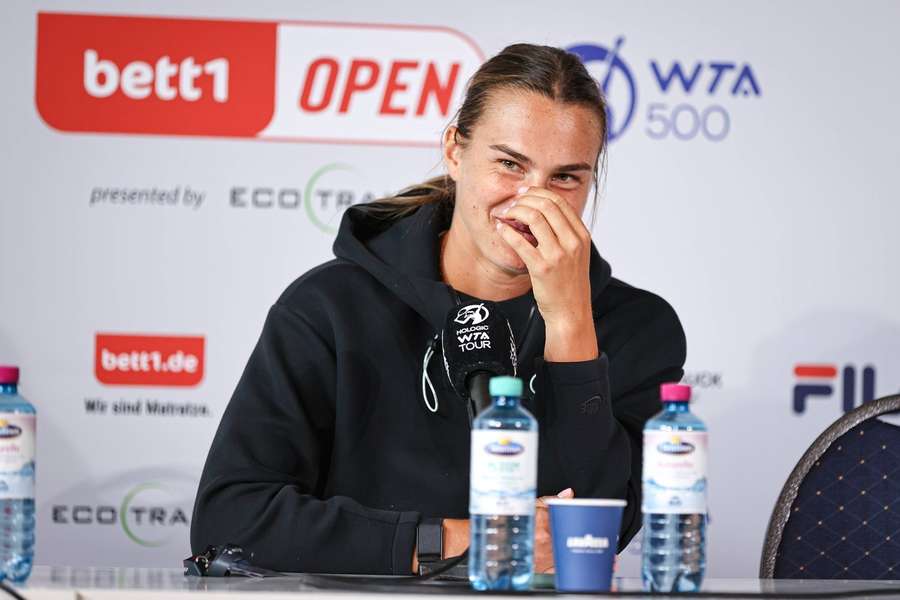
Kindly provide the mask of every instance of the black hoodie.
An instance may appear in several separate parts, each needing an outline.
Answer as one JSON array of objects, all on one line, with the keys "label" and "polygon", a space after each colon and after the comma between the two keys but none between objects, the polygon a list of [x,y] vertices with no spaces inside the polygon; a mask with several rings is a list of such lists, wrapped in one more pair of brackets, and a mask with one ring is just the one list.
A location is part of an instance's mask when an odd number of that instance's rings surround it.
[{"label": "black hoodie", "polygon": [[[310,271],[291,284],[269,311],[262,333],[215,434],[200,483],[191,526],[191,545],[196,553],[208,544],[236,543],[254,553],[254,564],[284,571],[396,574],[410,574],[417,523],[424,517],[468,518],[469,422],[466,404],[455,395],[443,372],[440,355],[426,367],[438,399],[438,411],[432,414],[424,402],[423,364],[426,351],[456,301],[453,290],[441,281],[439,270],[439,234],[450,226],[447,211],[427,204],[406,218],[386,223],[359,206],[346,211],[333,249],[337,258]],[[658,384],[681,379],[686,350],[684,334],[675,312],[662,298],[611,278],[609,264],[592,248],[590,271],[594,320],[601,353],[599,359],[574,363],[543,362],[544,325],[537,310],[519,349],[519,376],[531,384],[522,402],[539,420],[538,495],[554,495],[570,486],[578,497],[626,498],[619,549],[640,529],[641,433],[646,420],[660,410]],[[521,308],[531,304],[531,295],[499,304],[511,314],[512,326],[522,328]]]}]

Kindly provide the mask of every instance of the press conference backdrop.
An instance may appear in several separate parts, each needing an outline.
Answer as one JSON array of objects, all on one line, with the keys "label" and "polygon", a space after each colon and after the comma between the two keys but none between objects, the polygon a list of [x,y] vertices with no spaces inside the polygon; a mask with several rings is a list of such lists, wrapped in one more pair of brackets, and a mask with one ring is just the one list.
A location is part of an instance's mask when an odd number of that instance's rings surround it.
[{"label": "press conference backdrop", "polygon": [[[0,205],[0,362],[22,365],[22,390],[38,407],[37,561],[44,564],[173,566],[186,554],[193,496],[209,443],[272,302],[295,277],[331,257],[331,244],[344,209],[441,172],[437,140],[459,104],[465,82],[483,59],[516,41],[562,46],[579,54],[609,95],[611,122],[608,172],[593,229],[595,242],[621,279],[664,295],[677,309],[688,335],[687,382],[695,386],[695,410],[710,425],[710,575],[720,578],[755,574],[767,519],[782,483],[804,449],[829,422],[868,399],[900,390],[900,287],[897,265],[899,97],[900,5],[894,2],[470,2],[221,2],[5,2],[0,27],[3,72],[2,201]],[[621,560],[624,575],[637,574],[639,545],[635,540]],[[416,389],[409,392],[410,411],[419,409]]]}]

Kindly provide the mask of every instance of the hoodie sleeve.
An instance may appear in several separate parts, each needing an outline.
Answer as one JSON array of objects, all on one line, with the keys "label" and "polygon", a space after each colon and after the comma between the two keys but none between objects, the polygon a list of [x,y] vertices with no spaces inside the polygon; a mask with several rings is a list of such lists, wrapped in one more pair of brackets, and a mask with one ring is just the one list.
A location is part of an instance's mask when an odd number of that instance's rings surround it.
[{"label": "hoodie sleeve", "polygon": [[191,526],[191,545],[195,554],[210,544],[236,543],[253,554],[252,563],[275,570],[299,572],[337,572],[409,575],[419,514],[415,512],[397,512],[364,507],[349,497],[333,496],[323,501],[333,438],[335,383],[335,358],[333,348],[299,314],[277,303],[269,312],[263,331],[225,412],[211,446],[198,489]]},{"label": "hoodie sleeve", "polygon": [[[647,420],[662,409],[658,396],[659,383],[681,380],[686,351],[684,333],[675,313],[664,301],[654,296],[656,306],[647,319],[634,324],[634,334],[622,344],[594,360],[569,363],[538,362],[537,390],[546,412],[546,430],[541,441],[552,446],[563,472],[563,479],[575,492],[576,497],[619,498],[627,500],[622,522],[618,550],[623,550],[641,527],[642,430]],[[611,372],[623,381],[611,386]],[[598,326],[599,345],[603,348],[604,341]]]}]

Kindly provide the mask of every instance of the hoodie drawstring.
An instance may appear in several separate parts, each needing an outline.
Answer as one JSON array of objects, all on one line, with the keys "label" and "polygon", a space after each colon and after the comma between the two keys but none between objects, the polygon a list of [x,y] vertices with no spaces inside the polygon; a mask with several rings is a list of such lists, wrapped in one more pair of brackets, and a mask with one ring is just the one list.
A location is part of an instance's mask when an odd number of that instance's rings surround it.
[{"label": "hoodie drawstring", "polygon": [[[435,353],[434,344],[429,344],[426,350],[423,360],[422,389],[422,396],[425,405],[431,413],[437,413],[439,408],[439,403],[437,394],[428,374],[428,367],[431,359]],[[528,386],[533,396],[536,394],[534,385],[537,375],[535,372],[530,378]],[[433,407],[429,400],[428,390],[430,390],[431,397],[433,400]]]},{"label": "hoodie drawstring", "polygon": [[[426,350],[423,360],[422,391],[423,400],[426,406],[431,413],[437,413],[439,406],[438,398],[436,392],[428,374],[428,369],[429,363],[435,352],[434,343],[430,343]],[[428,395],[426,388],[426,383],[433,399],[433,405],[429,402]]]}]

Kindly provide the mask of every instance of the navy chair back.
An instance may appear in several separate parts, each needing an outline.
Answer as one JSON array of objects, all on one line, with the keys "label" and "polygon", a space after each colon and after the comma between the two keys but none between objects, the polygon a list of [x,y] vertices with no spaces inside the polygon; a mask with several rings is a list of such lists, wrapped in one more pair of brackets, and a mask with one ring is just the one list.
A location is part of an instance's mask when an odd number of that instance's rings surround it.
[{"label": "navy chair back", "polygon": [[900,579],[900,427],[877,419],[881,415],[900,410],[900,394],[871,401],[846,414],[829,427],[808,449],[785,483],[770,520],[760,566],[760,578],[835,579]]}]

